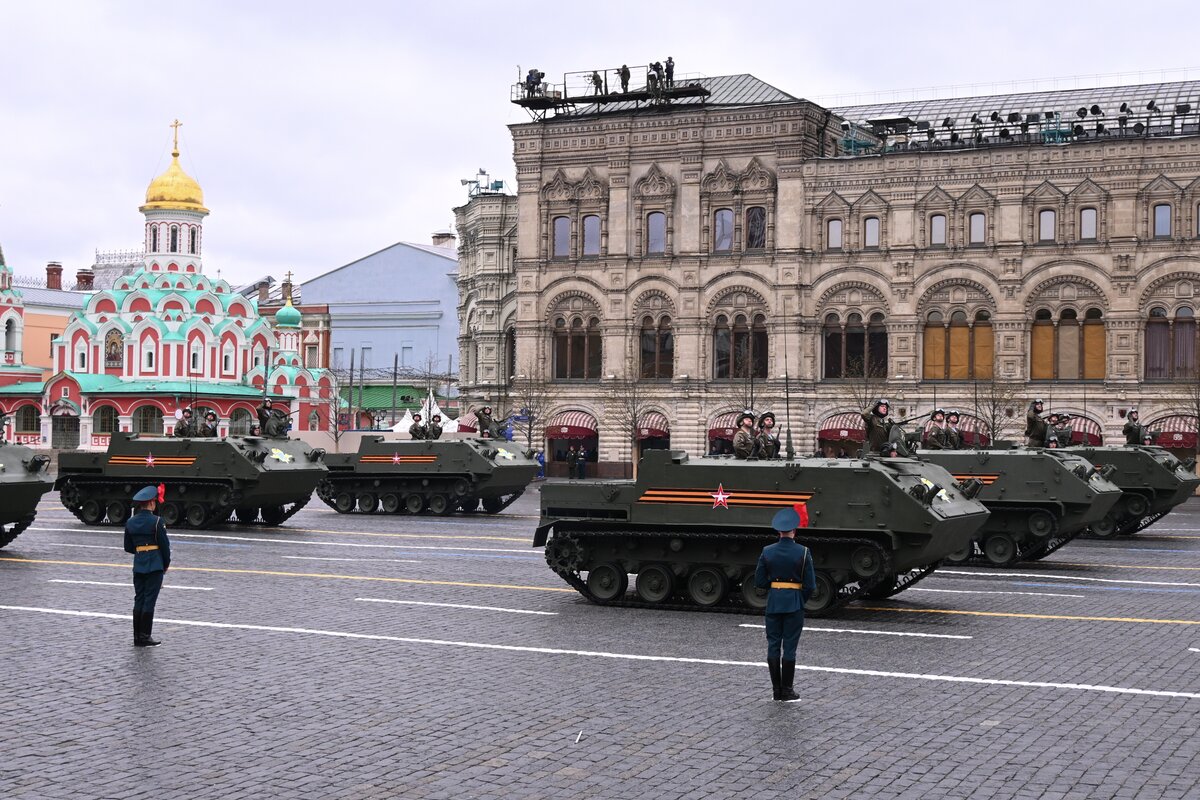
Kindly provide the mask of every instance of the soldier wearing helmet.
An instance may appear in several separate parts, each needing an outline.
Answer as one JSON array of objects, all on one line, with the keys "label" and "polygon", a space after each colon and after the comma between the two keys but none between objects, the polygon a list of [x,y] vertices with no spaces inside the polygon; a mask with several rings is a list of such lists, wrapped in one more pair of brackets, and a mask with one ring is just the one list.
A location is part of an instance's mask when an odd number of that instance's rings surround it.
[{"label": "soldier wearing helmet", "polygon": [[1125,437],[1127,445],[1139,445],[1143,443],[1144,434],[1146,429],[1140,422],[1138,408],[1130,408],[1127,413],[1126,417],[1126,421],[1122,431]]},{"label": "soldier wearing helmet", "polygon": [[1042,417],[1044,402],[1040,399],[1034,399],[1030,404],[1027,412],[1025,437],[1027,447],[1039,447],[1044,446],[1047,432],[1047,422]]},{"label": "soldier wearing helmet", "polygon": [[773,412],[768,411],[763,413],[759,418],[757,427],[759,432],[756,438],[757,453],[760,458],[767,459],[777,458],[780,450],[779,438],[775,433],[776,418]]},{"label": "soldier wearing helmet", "polygon": [[946,416],[944,408],[936,408],[931,415],[931,426],[926,429],[922,445],[925,449],[936,450],[949,449],[946,440]]},{"label": "soldier wearing helmet", "polygon": [[412,415],[414,421],[409,430],[410,437],[414,440],[424,440],[428,438],[428,430],[425,424],[423,424],[423,419],[421,413],[416,413]]},{"label": "soldier wearing helmet", "polygon": [[434,440],[439,439],[443,433],[442,418],[440,414],[433,414],[427,430],[427,439]]},{"label": "soldier wearing helmet", "polygon": [[754,414],[747,410],[740,414],[737,419],[737,430],[734,436],[733,445],[735,457],[739,459],[748,459],[755,455],[756,444],[754,431],[755,421]]},{"label": "soldier wearing helmet", "polygon": [[866,451],[877,454],[888,439],[893,423],[889,416],[890,406],[888,399],[880,398],[875,402],[871,408],[861,414],[864,421],[864,438]]},{"label": "soldier wearing helmet", "polygon": [[960,412],[956,409],[951,409],[947,414],[946,437],[947,449],[961,449],[963,440],[962,434],[959,428]]}]

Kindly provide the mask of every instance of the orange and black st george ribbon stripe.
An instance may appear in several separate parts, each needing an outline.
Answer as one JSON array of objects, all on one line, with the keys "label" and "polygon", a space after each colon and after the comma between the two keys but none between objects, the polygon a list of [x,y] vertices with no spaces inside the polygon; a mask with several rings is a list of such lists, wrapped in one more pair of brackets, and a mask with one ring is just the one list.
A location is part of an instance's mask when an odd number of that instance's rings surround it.
[{"label": "orange and black st george ribbon stripe", "polygon": [[992,484],[999,478],[999,474],[952,474],[956,481],[961,482],[973,479],[978,479],[983,485],[988,486]]},{"label": "orange and black st george ribbon stripe", "polygon": [[112,466],[158,467],[184,467],[193,465],[196,460],[195,456],[186,457],[182,456],[155,456],[151,454],[141,455],[126,454],[111,456],[107,462]]},{"label": "orange and black st george ribbon stripe", "polygon": [[439,457],[435,454],[421,454],[405,455],[397,452],[390,454],[368,454],[360,457],[360,463],[369,464],[433,464]]},{"label": "orange and black st george ribbon stripe", "polygon": [[812,497],[812,493],[758,491],[748,490],[724,490],[723,485],[716,490],[677,488],[648,489],[639,497],[638,502],[649,503],[707,506],[711,508],[736,506],[770,508],[788,507],[794,504],[806,502]]}]

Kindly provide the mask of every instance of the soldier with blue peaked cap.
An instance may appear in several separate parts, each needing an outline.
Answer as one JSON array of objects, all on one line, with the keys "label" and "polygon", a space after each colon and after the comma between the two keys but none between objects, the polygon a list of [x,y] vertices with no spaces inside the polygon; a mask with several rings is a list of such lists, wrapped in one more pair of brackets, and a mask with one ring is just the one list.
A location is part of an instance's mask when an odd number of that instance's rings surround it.
[{"label": "soldier with blue peaked cap", "polygon": [[796,529],[804,524],[796,508],[786,508],[776,512],[771,525],[781,536],[777,543],[765,547],[758,561],[755,577],[755,586],[768,591],[765,613],[767,644],[767,658],[775,700],[792,701],[800,699],[793,688],[797,646],[803,629],[805,603],[817,589],[812,555],[808,548],[795,541]]},{"label": "soldier with blue peaked cap", "polygon": [[137,508],[136,513],[125,523],[124,546],[125,551],[134,555],[133,570],[133,581],[135,593],[133,612],[134,646],[141,647],[158,646],[160,642],[151,638],[155,606],[165,573],[170,568],[170,546],[165,524],[154,512],[161,497],[161,490],[153,486],[147,486],[136,493],[132,499]]}]

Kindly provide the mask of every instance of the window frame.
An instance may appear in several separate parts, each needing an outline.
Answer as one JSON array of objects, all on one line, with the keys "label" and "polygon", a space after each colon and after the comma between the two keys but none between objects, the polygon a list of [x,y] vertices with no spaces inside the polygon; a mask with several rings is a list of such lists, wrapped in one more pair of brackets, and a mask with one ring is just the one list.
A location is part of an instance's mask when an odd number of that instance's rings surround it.
[{"label": "window frame", "polygon": [[[1079,233],[1078,240],[1081,242],[1095,242],[1099,240],[1099,211],[1097,207],[1093,206],[1081,206],[1078,210],[1078,215]],[[1084,220],[1084,213],[1091,212],[1092,220],[1093,235],[1089,237],[1084,234],[1085,225]]]},{"label": "window frame", "polygon": [[[948,248],[949,238],[948,214],[939,211],[929,214],[928,219],[929,230],[928,239],[928,247],[932,248],[943,249]],[[940,220],[941,234],[941,241],[936,240],[937,234],[936,221]]]},{"label": "window frame", "polygon": [[[1156,202],[1151,204],[1150,212],[1151,238],[1158,240],[1165,240],[1173,238],[1173,205],[1168,202]],[[1164,218],[1166,231],[1160,233],[1159,225],[1160,217],[1159,213],[1161,209],[1165,210]]]},{"label": "window frame", "polygon": [[[845,250],[845,227],[843,218],[839,216],[826,217],[824,224],[825,242],[825,250],[828,252],[840,252]],[[835,222],[837,226],[837,244],[833,244]]]},{"label": "window frame", "polygon": [[[1058,228],[1057,225],[1057,210],[1052,208],[1042,207],[1037,210],[1036,215],[1037,223],[1036,240],[1038,244],[1053,244],[1057,243]],[[1046,215],[1050,214],[1050,237],[1045,237],[1046,225]]]},{"label": "window frame", "polygon": [[[876,215],[869,215],[862,218],[863,240],[863,249],[873,251],[881,249],[882,237],[882,221],[880,217]],[[870,223],[874,223],[874,244],[870,240]]]},{"label": "window frame", "polygon": [[[967,212],[966,229],[967,246],[977,248],[982,247],[986,247],[988,243],[987,218],[986,212],[976,210]],[[974,220],[978,218],[980,221],[979,239],[975,238]]]}]

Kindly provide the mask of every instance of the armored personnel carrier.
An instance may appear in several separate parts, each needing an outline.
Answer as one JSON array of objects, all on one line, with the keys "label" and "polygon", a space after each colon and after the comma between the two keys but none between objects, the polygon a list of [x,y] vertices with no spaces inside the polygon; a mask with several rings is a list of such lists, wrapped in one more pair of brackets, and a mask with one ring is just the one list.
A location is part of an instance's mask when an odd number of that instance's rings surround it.
[{"label": "armored personnel carrier", "polygon": [[1065,452],[1073,453],[1099,466],[1112,467],[1111,479],[1123,492],[1119,502],[1101,519],[1090,525],[1091,534],[1101,539],[1133,534],[1145,529],[1193,495],[1200,484],[1200,478],[1194,472],[1194,464],[1186,464],[1164,449],[1151,446],[1126,445],[1120,446],[1081,446],[1068,447]]},{"label": "armored personnel carrier", "polygon": [[538,471],[538,464],[507,441],[477,439],[409,441],[387,440],[382,435],[362,438],[357,453],[326,455],[329,473],[316,489],[320,499],[338,512],[431,514],[444,515],[457,511],[474,512],[481,508],[488,514],[499,513],[521,496]]},{"label": "armored personnel carrier", "polygon": [[922,460],[943,467],[959,481],[977,480],[983,484],[978,499],[992,512],[977,542],[947,558],[954,563],[978,560],[993,566],[1008,566],[1022,560],[1038,560],[1059,549],[1109,513],[1121,497],[1121,490],[1106,478],[1113,470],[1106,468],[1099,470],[1079,455],[1052,449],[989,449],[985,450],[924,450],[919,453]]},{"label": "armored personnel carrier", "polygon": [[219,438],[182,438],[114,433],[107,451],[62,453],[59,459],[59,476],[56,482],[64,506],[87,525],[98,525],[106,519],[113,525],[123,525],[131,512],[130,498],[137,489],[147,485],[165,485],[165,499],[156,511],[169,526],[204,528],[226,521],[234,514],[239,522],[279,525],[302,508],[327,470],[322,462],[325,450],[311,448],[299,440],[252,436]]},{"label": "armored personnel carrier", "polygon": [[36,515],[37,505],[42,496],[52,488],[53,484],[45,473],[50,460],[48,456],[35,453],[28,447],[6,443],[0,437],[0,548],[10,543],[32,523]]},{"label": "armored personnel carrier", "polygon": [[[979,486],[973,483],[965,492],[943,468],[908,458],[824,459],[737,461],[722,457],[691,460],[683,451],[650,451],[643,455],[636,480],[543,485],[541,492],[541,519],[532,544],[544,547],[548,566],[587,599],[598,604],[703,610],[740,610],[762,613],[766,594],[754,586],[753,575],[762,547],[777,540],[769,524],[777,510],[804,502],[811,524],[798,532],[797,540],[813,549],[818,588],[805,606],[811,614],[827,614],[859,596],[888,597],[930,573],[947,555],[967,547],[989,515],[985,506],[967,496]],[[627,596],[630,574],[637,576],[633,597]]]}]

